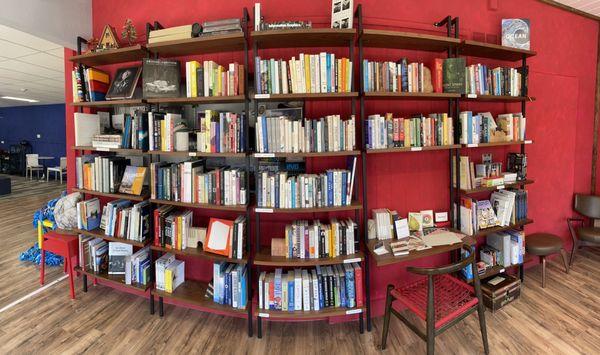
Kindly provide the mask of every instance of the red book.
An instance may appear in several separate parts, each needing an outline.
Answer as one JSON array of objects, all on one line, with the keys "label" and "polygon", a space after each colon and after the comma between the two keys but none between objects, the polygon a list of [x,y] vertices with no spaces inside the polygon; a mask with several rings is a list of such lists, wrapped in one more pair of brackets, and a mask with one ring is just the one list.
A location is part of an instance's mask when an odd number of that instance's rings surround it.
[{"label": "red book", "polygon": [[434,92],[438,93],[442,93],[443,91],[443,59],[441,58],[435,58],[433,61],[431,73],[432,79],[432,83]]},{"label": "red book", "polygon": [[90,86],[90,91],[105,93],[108,91],[108,84],[98,81],[94,80],[90,80],[89,82]]},{"label": "red book", "polygon": [[160,214],[158,209],[155,209],[154,212],[154,245],[157,246],[161,246],[160,237],[160,235],[159,230],[160,232],[159,214]]},{"label": "red book", "polygon": [[353,263],[355,284],[356,296],[356,306],[358,307],[362,307],[364,303],[363,298],[363,274],[362,269],[358,263]]}]

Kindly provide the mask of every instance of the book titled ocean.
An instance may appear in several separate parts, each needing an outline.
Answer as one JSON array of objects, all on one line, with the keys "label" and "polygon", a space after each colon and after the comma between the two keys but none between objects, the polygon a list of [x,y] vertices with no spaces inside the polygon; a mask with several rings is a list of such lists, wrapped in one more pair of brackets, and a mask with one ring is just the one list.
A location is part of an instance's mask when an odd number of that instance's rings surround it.
[{"label": "book titled ocean", "polygon": [[529,19],[502,19],[502,45],[504,46],[528,50],[530,49],[530,23]]}]

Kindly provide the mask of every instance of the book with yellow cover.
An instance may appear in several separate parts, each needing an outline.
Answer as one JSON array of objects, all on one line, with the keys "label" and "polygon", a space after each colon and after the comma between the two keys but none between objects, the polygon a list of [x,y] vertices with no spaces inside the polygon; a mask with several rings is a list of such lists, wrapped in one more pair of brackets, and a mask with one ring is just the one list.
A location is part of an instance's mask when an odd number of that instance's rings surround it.
[{"label": "book with yellow cover", "polygon": [[147,168],[145,167],[127,166],[124,173],[119,189],[120,193],[137,195],[141,195],[142,189],[144,182],[146,174]]},{"label": "book with yellow cover", "polygon": [[108,84],[110,83],[109,76],[108,74],[104,72],[94,68],[88,68],[87,71],[89,81],[93,80],[101,82]]}]

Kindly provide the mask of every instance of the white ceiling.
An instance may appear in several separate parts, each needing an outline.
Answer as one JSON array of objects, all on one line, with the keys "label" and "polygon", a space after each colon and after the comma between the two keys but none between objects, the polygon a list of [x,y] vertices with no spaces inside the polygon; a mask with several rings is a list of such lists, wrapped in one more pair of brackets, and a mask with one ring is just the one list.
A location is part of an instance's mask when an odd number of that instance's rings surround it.
[{"label": "white ceiling", "polygon": [[600,0],[557,0],[555,1],[563,4],[585,12],[596,16],[600,16]]},{"label": "white ceiling", "polygon": [[11,100],[0,99],[0,107],[65,103],[64,92],[64,59],[62,46],[0,24],[0,96],[8,96],[35,99],[41,101],[37,103],[29,103]]}]

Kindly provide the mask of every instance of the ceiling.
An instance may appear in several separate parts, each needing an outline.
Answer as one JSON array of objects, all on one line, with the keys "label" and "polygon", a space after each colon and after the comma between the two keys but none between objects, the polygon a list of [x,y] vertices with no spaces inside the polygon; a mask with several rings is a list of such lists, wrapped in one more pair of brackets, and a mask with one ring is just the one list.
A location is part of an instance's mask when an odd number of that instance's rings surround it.
[{"label": "ceiling", "polygon": [[32,105],[39,105],[65,102],[64,93],[64,51],[62,46],[0,24],[0,96],[9,96],[39,100],[38,104],[4,99],[0,98],[0,107]]},{"label": "ceiling", "polygon": [[600,16],[600,0],[556,0],[556,2],[563,4],[582,11],[596,16]]}]

